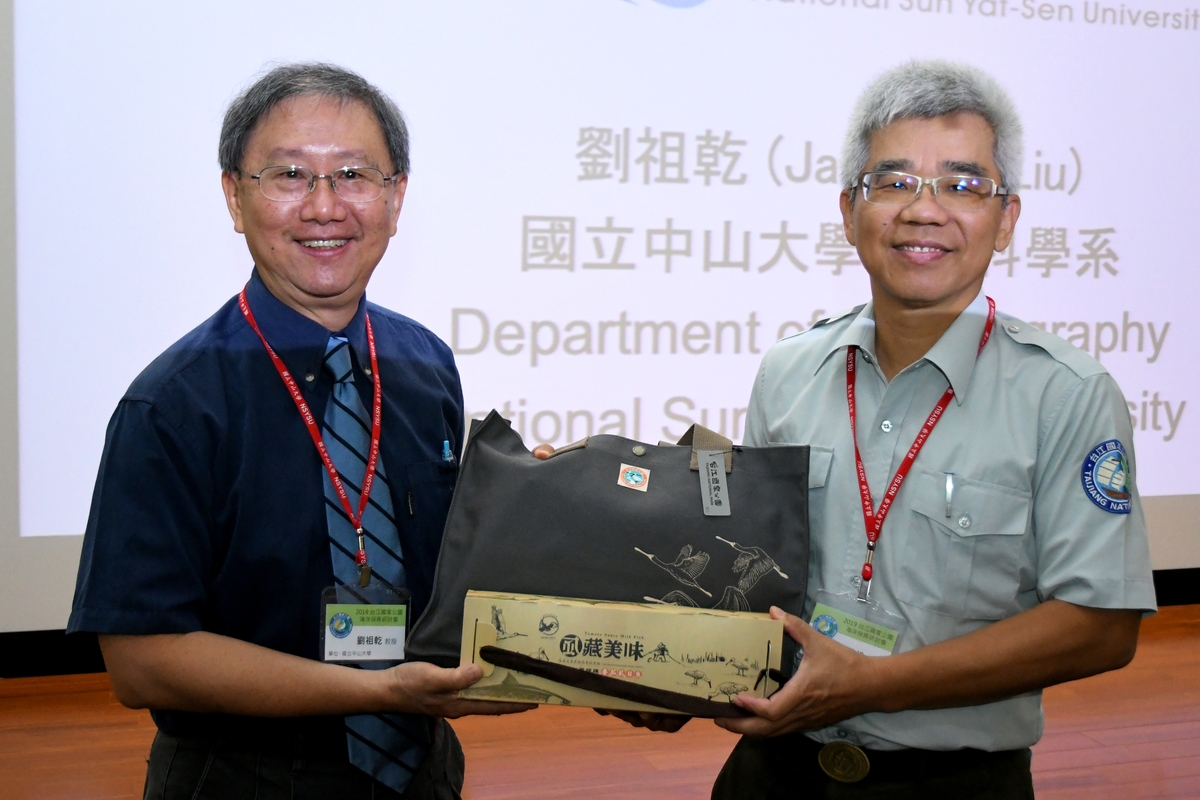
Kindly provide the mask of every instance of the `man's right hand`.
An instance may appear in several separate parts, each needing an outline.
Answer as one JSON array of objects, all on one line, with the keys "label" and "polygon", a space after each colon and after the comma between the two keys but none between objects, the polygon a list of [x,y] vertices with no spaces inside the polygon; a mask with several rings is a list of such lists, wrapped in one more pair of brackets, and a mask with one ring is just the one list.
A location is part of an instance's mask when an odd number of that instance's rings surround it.
[{"label": "man's right hand", "polygon": [[535,705],[463,699],[458,697],[458,692],[471,686],[482,677],[482,670],[477,664],[467,664],[451,669],[441,668],[431,664],[419,662],[411,662],[399,665],[387,671],[393,680],[390,689],[397,702],[397,710],[444,717],[451,719],[469,715],[497,715],[517,713],[533,709]]}]

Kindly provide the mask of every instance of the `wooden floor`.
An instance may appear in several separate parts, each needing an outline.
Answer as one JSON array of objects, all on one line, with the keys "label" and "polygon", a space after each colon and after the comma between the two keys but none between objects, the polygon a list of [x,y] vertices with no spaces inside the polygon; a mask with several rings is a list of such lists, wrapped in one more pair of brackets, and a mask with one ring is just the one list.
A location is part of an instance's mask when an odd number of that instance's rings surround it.
[{"label": "wooden floor", "polygon": [[[1200,798],[1200,606],[1168,607],[1143,625],[1138,655],[1127,669],[1047,690],[1045,696],[1046,734],[1034,750],[1034,776],[1039,800],[1109,800],[1137,798]],[[467,800],[586,797],[625,798],[703,798],[736,739],[707,722],[694,721],[675,735],[645,733],[584,709],[547,708],[510,718],[475,718],[455,722],[468,758]],[[91,800],[140,797],[145,758],[154,729],[148,715],[118,706],[104,674],[0,681],[0,795],[8,800]]]}]

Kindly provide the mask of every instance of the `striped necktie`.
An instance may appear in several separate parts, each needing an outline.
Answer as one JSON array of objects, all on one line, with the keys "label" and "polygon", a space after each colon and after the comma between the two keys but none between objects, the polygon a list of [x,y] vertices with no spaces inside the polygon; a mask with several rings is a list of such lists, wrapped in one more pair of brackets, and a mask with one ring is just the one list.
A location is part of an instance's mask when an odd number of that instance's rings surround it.
[{"label": "striped necktie", "polygon": [[[357,509],[370,446],[371,417],[355,385],[349,343],[344,337],[330,337],[323,364],[336,380],[325,414],[322,432],[328,452],[350,498],[351,507]],[[402,793],[431,745],[429,718],[418,715],[383,713],[345,717],[350,762],[393,790]],[[372,572],[394,587],[406,587],[407,582],[392,502],[392,491],[381,456],[377,463],[376,476],[362,520]],[[357,530],[348,518],[328,473],[323,470],[326,513],[335,583],[356,587],[359,571],[354,557],[358,547]]]}]

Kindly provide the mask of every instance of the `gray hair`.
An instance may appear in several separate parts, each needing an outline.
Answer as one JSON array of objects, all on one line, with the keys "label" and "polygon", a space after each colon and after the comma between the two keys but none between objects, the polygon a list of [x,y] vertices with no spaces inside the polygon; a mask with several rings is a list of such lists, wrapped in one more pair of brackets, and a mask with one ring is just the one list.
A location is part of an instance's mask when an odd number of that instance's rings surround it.
[{"label": "gray hair", "polygon": [[397,173],[409,173],[409,145],[407,128],[402,114],[394,102],[381,91],[356,73],[332,64],[315,62],[286,64],[272,69],[256,81],[231,103],[225,115],[221,130],[218,151],[219,166],[223,172],[231,173],[240,171],[247,145],[259,122],[280,103],[292,97],[303,95],[319,95],[339,99],[343,104],[352,101],[362,102],[374,115],[380,126],[393,167]]},{"label": "gray hair", "polygon": [[1023,129],[1013,101],[996,80],[977,68],[963,63],[913,60],[877,77],[861,95],[851,116],[842,154],[842,186],[853,193],[858,176],[867,169],[872,135],[900,118],[934,118],[961,112],[978,113],[988,122],[994,133],[993,156],[1000,174],[1001,185],[1015,193],[1019,192],[1023,157]]}]

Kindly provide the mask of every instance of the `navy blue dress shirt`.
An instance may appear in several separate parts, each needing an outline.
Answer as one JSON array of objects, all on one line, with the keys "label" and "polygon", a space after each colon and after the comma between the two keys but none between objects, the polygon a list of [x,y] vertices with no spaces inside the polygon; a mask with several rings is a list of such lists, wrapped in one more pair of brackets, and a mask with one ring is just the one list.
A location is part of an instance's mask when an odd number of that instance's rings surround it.
[{"label": "navy blue dress shirt", "polygon": [[[239,310],[236,297],[155,360],[130,386],[110,421],[87,526],[69,630],[136,635],[209,631],[309,659],[319,659],[321,590],[333,584],[321,460],[290,395],[260,341]],[[464,401],[451,350],[429,330],[410,319],[364,301],[344,332],[352,345],[357,385],[371,408],[371,383],[361,370],[369,362],[364,317],[370,312],[382,385],[381,457],[390,481],[376,483],[373,491],[391,490],[408,578],[414,620],[428,603],[444,525],[457,472],[457,461],[444,459],[444,441],[456,455],[462,447]],[[264,335],[292,373],[317,419],[323,418],[333,378],[321,368],[330,331],[279,302],[254,273],[247,287],[247,300]],[[171,735],[265,735],[296,732],[300,720],[251,719],[161,710],[153,715],[158,726]],[[306,722],[342,730],[342,717]]]}]

